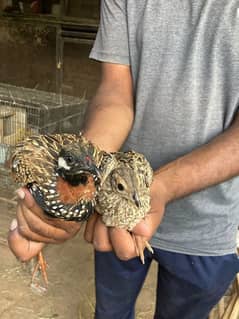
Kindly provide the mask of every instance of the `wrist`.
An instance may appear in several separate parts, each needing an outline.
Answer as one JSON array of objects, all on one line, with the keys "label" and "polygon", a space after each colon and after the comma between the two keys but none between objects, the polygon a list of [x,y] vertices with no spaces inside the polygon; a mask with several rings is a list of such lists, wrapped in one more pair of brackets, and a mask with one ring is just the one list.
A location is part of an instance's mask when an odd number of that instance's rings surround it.
[{"label": "wrist", "polygon": [[159,174],[154,174],[153,182],[152,183],[150,188],[151,198],[152,198],[157,201],[159,201],[161,205],[166,206],[169,201],[170,201],[170,197],[168,193],[168,191],[165,184],[163,182],[158,175]]},{"label": "wrist", "polygon": [[175,189],[174,189],[176,184],[173,175],[174,175],[170,168],[170,164],[163,167],[162,167],[154,172],[154,176],[152,186],[152,191],[155,197],[156,195],[162,203],[163,202],[165,206],[170,202],[177,198],[177,195]]},{"label": "wrist", "polygon": [[117,144],[116,146],[114,142],[112,139],[112,134],[108,134],[105,136],[104,134],[100,134],[96,132],[89,130],[85,131],[83,131],[83,135],[86,139],[90,141],[101,150],[103,150],[106,152],[114,152],[118,151],[119,147]]}]

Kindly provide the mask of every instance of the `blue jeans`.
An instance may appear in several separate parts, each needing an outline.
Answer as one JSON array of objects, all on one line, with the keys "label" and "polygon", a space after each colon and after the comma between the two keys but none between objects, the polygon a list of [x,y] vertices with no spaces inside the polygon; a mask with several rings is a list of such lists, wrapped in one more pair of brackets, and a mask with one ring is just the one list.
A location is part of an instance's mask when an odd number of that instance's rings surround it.
[{"label": "blue jeans", "polygon": [[239,270],[239,260],[236,254],[232,254],[223,256],[194,256],[164,251],[159,249],[154,249],[154,255],[145,250],[145,264],[143,265],[138,258],[134,258],[128,261],[121,261],[111,252],[95,252],[96,303],[95,319],[135,319],[134,307],[136,299],[142,286],[152,260],[156,260],[159,265],[158,271],[156,305],[154,319],[206,319],[211,309],[221,298]]}]

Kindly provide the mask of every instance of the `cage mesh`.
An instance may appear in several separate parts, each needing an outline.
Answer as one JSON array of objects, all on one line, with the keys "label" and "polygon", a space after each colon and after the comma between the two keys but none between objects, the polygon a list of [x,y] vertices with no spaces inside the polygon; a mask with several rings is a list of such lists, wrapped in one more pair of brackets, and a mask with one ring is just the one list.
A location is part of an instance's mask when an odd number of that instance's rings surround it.
[{"label": "cage mesh", "polygon": [[4,177],[4,181],[8,175],[5,171],[9,155],[17,142],[32,134],[61,133],[78,133],[82,125],[87,102],[84,98],[80,98],[66,95],[60,95],[43,91],[14,86],[0,83],[0,179]]}]

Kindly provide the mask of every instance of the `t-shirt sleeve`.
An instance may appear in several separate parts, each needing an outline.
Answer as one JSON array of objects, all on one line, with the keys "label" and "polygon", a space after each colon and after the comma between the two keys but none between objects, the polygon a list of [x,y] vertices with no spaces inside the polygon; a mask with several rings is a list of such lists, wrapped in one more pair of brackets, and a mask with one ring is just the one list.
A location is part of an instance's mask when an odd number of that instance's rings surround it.
[{"label": "t-shirt sleeve", "polygon": [[127,26],[126,9],[126,0],[101,0],[101,6],[100,23],[95,42],[92,49],[90,53],[90,58],[100,61],[105,62],[116,63],[128,65],[130,64],[129,59],[128,34]]}]

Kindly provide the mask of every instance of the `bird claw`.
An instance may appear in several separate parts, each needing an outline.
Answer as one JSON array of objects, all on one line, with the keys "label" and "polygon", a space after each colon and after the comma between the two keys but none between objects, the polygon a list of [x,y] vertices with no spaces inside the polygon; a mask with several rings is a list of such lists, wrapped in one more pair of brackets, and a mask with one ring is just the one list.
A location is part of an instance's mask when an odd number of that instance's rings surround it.
[{"label": "bird claw", "polygon": [[135,243],[135,247],[136,253],[139,257],[143,265],[145,262],[144,250],[146,247],[151,254],[155,253],[154,252],[153,249],[147,240],[146,240],[142,237],[141,236],[133,235],[133,238]]},{"label": "bird claw", "polygon": [[46,272],[47,266],[47,264],[44,257],[43,256],[42,252],[40,252],[37,257],[38,259],[38,260],[33,270],[32,274],[31,283],[31,287],[38,288],[40,287],[39,284],[38,284],[35,282],[36,276],[39,270],[41,273],[44,284],[44,287],[41,287],[47,289],[49,283],[47,275],[47,270]]},{"label": "bird claw", "polygon": [[145,240],[145,246],[149,251],[152,255],[154,252],[153,248],[152,247],[149,243],[149,242]]},{"label": "bird claw", "polygon": [[139,255],[140,259],[143,265],[144,263],[145,265],[145,259],[143,250],[140,250]]},{"label": "bird claw", "polygon": [[41,286],[40,284],[33,282],[31,282],[30,286],[33,291],[40,295],[42,295],[46,293],[47,291],[47,287]]}]

